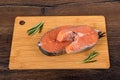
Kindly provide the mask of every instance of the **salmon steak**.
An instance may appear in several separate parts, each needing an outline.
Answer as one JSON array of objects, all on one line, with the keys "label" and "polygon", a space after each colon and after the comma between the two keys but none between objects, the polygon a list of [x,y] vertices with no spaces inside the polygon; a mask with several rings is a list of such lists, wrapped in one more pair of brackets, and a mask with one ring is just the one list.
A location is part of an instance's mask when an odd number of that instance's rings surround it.
[{"label": "salmon steak", "polygon": [[94,45],[95,47],[95,45],[100,37],[102,37],[104,33],[101,33],[100,31],[88,26],[83,25],[77,26],[67,25],[65,26],[61,26],[53,29],[47,32],[43,35],[38,43],[39,48],[43,54],[50,56],[55,56],[60,55],[65,53],[69,54],[72,53],[76,53],[92,48]]}]

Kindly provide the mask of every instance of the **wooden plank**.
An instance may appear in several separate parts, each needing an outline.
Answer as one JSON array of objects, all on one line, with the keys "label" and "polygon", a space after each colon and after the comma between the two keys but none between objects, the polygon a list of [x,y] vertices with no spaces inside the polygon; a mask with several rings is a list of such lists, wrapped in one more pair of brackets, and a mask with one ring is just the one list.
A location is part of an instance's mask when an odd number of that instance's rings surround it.
[{"label": "wooden plank", "polygon": [[44,7],[44,5],[48,6],[52,6],[57,5],[55,6],[60,5],[65,5],[75,3],[84,4],[82,5],[89,4],[95,4],[100,3],[98,4],[103,3],[113,3],[111,2],[115,3],[113,2],[119,3],[120,1],[118,0],[94,0],[90,1],[78,0],[73,0],[75,1],[71,0],[63,0],[65,1],[61,0],[46,0],[48,1],[40,0],[33,0],[35,1],[29,0],[21,0],[23,1],[19,0],[13,0],[15,1],[6,0],[8,1],[2,0],[0,2],[1,5],[8,5],[6,4],[11,5],[11,4],[14,5],[23,5],[21,6],[26,5],[31,5],[29,6],[36,5],[43,5]]},{"label": "wooden plank", "polygon": [[[49,30],[58,26],[67,25],[88,25],[93,27],[104,32],[106,32],[105,22],[105,18],[102,16],[54,16],[49,16],[43,17],[37,16],[35,17],[17,17],[15,21],[14,32],[13,36],[11,52],[9,68],[12,69],[84,69],[88,68],[95,69],[99,68],[106,69],[110,67],[109,61],[108,46],[107,42],[107,38],[106,36],[100,40],[96,46],[90,50],[82,52],[83,53],[71,54],[69,55],[67,54],[59,56],[55,56],[53,57],[47,56],[41,53],[37,46],[37,42],[39,41],[40,37],[42,35],[46,32]],[[37,34],[33,36],[28,36],[26,33],[27,30],[33,26],[41,21],[45,22],[45,24],[42,32],[41,35],[38,34]],[[81,64],[80,61],[85,58],[88,54],[89,53],[94,50],[96,50],[101,53],[100,54],[96,59],[98,60],[97,62],[89,64]],[[18,23],[22,20],[26,21],[25,22],[25,25],[21,25]]]}]

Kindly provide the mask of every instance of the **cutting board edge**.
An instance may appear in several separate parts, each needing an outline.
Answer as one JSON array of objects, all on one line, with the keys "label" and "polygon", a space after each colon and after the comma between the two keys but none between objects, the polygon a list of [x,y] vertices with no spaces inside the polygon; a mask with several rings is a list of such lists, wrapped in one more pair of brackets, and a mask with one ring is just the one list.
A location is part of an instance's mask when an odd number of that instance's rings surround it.
[{"label": "cutting board edge", "polygon": [[[30,17],[31,19],[31,16],[21,16],[17,16],[15,19],[15,23],[19,18],[24,17]],[[9,63],[9,68],[11,70],[15,69],[16,68],[12,68],[10,65],[12,63]],[[47,16],[32,16],[33,17],[49,17]],[[105,20],[105,16],[100,15],[99,17],[104,17],[104,21]],[[106,69],[109,69],[110,68],[110,64],[108,68],[104,68]],[[100,68],[92,68],[95,69],[102,69]],[[65,16],[67,17],[72,17],[74,16]],[[12,42],[14,38],[15,37],[13,36],[12,40]],[[64,68],[67,69],[73,69],[71,68]],[[77,69],[83,69],[81,68],[74,68]],[[82,68],[85,69],[91,69],[89,68]],[[62,17],[62,16],[55,16],[58,17]],[[13,34],[14,35],[14,29],[13,31]],[[108,39],[107,38],[107,43],[108,43]],[[87,17],[89,16],[85,16],[83,17]],[[97,16],[96,14],[95,18]],[[52,17],[54,16],[49,16]],[[106,28],[106,23],[105,26]],[[63,18],[64,17],[65,17],[64,15]],[[15,26],[15,24],[13,25]],[[13,45],[13,41],[12,43]],[[45,69],[47,69],[46,67]],[[90,17],[91,17],[91,16],[90,15]],[[93,17],[93,16],[92,15],[92,17]],[[14,27],[14,28],[15,28],[16,27]],[[107,31],[107,30],[106,29],[106,31]],[[12,47],[11,46],[11,48],[12,48]],[[12,53],[12,50],[11,51]],[[109,51],[109,50],[108,49],[108,51]],[[11,56],[11,53],[10,54]],[[109,56],[109,53],[108,54]],[[10,58],[10,60],[11,60],[11,59]],[[9,60],[9,62],[10,62],[10,61]],[[110,62],[109,61],[109,63],[110,63]],[[107,44],[107,45],[108,45],[108,44]]]},{"label": "cutting board edge", "polygon": [[105,21],[105,16],[103,15],[82,15],[78,16],[19,16],[15,17],[15,21],[20,18],[29,17],[27,18],[31,17],[30,18],[34,17],[32,18],[37,17],[102,17]]}]

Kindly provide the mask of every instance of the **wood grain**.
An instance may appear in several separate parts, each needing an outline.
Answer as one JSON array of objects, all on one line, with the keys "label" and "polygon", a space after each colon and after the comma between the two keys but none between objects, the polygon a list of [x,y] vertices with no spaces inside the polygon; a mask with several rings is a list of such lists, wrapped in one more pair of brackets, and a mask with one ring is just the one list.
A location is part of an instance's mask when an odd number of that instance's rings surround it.
[{"label": "wood grain", "polygon": [[[107,36],[106,36],[99,40],[97,45],[91,49],[90,50],[79,53],[66,55],[56,56],[52,57],[48,56],[42,54],[37,46],[37,42],[39,41],[41,35],[42,35],[48,31],[49,30],[55,28],[59,26],[66,25],[87,25],[91,26],[96,29],[100,30],[106,33],[105,19],[104,16],[50,16],[42,17],[44,16],[37,17],[17,17],[15,21],[12,44],[10,60],[9,68],[12,70],[15,69],[82,69],[86,68],[101,69],[106,69],[110,67],[109,60],[109,58]],[[28,29],[42,21],[46,23],[45,24],[42,32],[39,36],[39,34],[32,36],[28,36],[26,32]],[[98,51],[100,53],[98,57],[96,58],[98,61],[94,63],[88,64],[79,63],[91,52],[95,50]],[[24,25],[20,25],[20,21],[25,21],[25,23]]]},{"label": "wood grain", "polygon": [[[39,79],[46,80],[80,80],[78,79],[87,80],[97,80],[95,79],[104,80],[119,80],[120,71],[120,63],[120,53],[119,55],[120,49],[119,50],[120,44],[120,25],[120,1],[118,0],[72,0],[34,0],[34,3],[33,0],[0,0],[0,46],[0,80],[41,80]],[[12,39],[13,28],[14,24],[14,20],[16,16],[28,16],[35,15],[33,16],[50,15],[54,16],[63,15],[67,15],[65,16],[72,15],[104,15],[106,18],[106,24],[108,36],[109,49],[111,66],[109,70],[93,70],[89,69],[85,70],[78,70],[80,69],[74,70],[16,70],[12,71],[8,69],[9,58],[11,45]]]}]

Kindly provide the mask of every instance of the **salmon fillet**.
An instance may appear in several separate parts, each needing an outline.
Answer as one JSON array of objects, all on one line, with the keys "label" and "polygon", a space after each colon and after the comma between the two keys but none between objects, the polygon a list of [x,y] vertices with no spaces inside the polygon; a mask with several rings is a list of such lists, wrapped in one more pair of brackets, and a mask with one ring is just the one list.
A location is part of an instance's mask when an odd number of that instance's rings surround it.
[{"label": "salmon fillet", "polygon": [[65,47],[69,45],[71,42],[72,41],[66,41],[60,42],[56,40],[58,39],[56,39],[59,32],[62,30],[72,27],[71,25],[66,25],[68,26],[64,26],[58,27],[47,32],[42,36],[38,45],[41,51],[45,54],[51,56],[55,55],[59,55],[63,53],[64,53],[64,51]]},{"label": "salmon fillet", "polygon": [[45,54],[50,56],[50,55],[54,56],[52,55],[59,55],[63,53],[76,53],[87,49],[92,47],[97,43],[99,36],[98,37],[98,32],[94,29],[88,26],[84,26],[84,25],[73,27],[75,26],[67,25],[69,26],[64,26],[58,27],[49,31],[42,36],[39,43],[40,50]]},{"label": "salmon fillet", "polygon": [[88,48],[90,48],[96,44],[98,40],[98,34],[95,29],[92,28],[87,26],[76,26],[78,27],[74,27],[67,29],[61,30],[59,33],[57,37],[57,40],[61,42],[66,41],[71,41],[72,39],[72,43],[66,47],[65,48],[66,53],[74,53],[82,51]]}]

